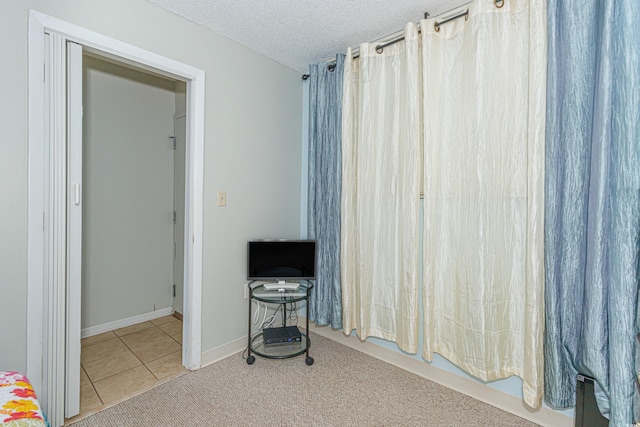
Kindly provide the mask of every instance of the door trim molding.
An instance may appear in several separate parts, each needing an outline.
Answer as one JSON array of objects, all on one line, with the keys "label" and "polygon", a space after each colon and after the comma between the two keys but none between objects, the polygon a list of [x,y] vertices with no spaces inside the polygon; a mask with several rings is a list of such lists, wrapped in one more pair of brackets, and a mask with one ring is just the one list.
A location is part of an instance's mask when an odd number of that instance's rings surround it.
[{"label": "door trim molding", "polygon": [[201,337],[202,253],[203,207],[205,74],[202,70],[30,9],[29,16],[28,72],[29,78],[28,114],[29,120],[28,151],[28,197],[27,326],[27,375],[39,390],[43,385],[43,350],[46,343],[45,331],[49,320],[42,311],[46,303],[45,246],[47,238],[44,228],[45,200],[48,176],[45,172],[48,167],[46,132],[44,71],[45,31],[63,35],[66,39],[82,45],[86,49],[131,65],[184,81],[187,85],[187,150],[185,206],[185,302],[183,364],[190,370],[201,368]]}]

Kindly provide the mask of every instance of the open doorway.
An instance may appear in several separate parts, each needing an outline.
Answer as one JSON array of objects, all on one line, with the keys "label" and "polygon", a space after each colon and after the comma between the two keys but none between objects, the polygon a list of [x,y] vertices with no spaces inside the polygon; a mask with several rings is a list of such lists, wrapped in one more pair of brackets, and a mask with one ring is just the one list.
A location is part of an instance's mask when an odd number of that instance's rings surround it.
[{"label": "open doorway", "polygon": [[[82,330],[85,337],[176,312],[183,313],[182,306],[174,307],[173,296],[178,284],[174,278],[174,270],[182,271],[183,258],[178,257],[178,246],[183,246],[183,232],[178,235],[178,217],[184,225],[184,196],[174,204],[174,196],[184,194],[184,154],[177,156],[178,140],[184,153],[184,137],[176,135],[173,123],[177,112],[185,112],[184,97],[177,97],[176,92],[184,93],[184,83],[105,60],[94,55],[83,55],[83,153]],[[180,239],[175,243],[174,235]]]},{"label": "open doorway", "polygon": [[[184,82],[118,63],[91,53],[83,55],[82,235],[80,417],[184,372],[182,365],[182,300],[175,297],[182,294],[184,251],[184,189],[186,86]],[[175,128],[174,121],[179,115],[181,127]]]},{"label": "open doorway", "polygon": [[[76,84],[67,69],[70,65],[66,47],[69,43],[82,46],[83,51],[96,53],[115,61],[186,82],[186,142],[184,267],[184,328],[182,362],[187,369],[198,369],[200,365],[201,345],[202,221],[204,100],[204,73],[200,70],[31,10],[29,24],[29,122],[28,291],[30,295],[28,309],[27,373],[38,390],[52,426],[63,425],[66,408],[77,398],[79,383],[73,393],[74,381],[70,377],[75,365],[68,365],[71,355],[80,353],[79,334],[70,333],[69,324],[77,321],[79,333],[80,304],[69,304],[80,296],[68,283],[69,269],[79,261],[67,251],[70,222],[66,222],[68,205],[81,206],[81,182],[73,181],[66,176],[69,158],[66,152],[67,136],[74,133],[67,121],[70,110],[78,109],[66,98],[67,85],[73,88]],[[44,82],[42,78],[43,64],[46,64]]]}]

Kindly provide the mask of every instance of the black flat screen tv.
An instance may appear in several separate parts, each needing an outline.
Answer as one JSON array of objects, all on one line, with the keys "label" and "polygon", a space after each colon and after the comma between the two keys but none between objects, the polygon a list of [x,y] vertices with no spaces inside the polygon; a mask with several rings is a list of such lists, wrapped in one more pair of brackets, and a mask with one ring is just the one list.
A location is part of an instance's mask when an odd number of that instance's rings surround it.
[{"label": "black flat screen tv", "polygon": [[284,282],[290,280],[308,280],[315,279],[316,269],[316,240],[252,240],[248,242],[247,262],[248,268],[247,279],[252,280],[259,280]]}]

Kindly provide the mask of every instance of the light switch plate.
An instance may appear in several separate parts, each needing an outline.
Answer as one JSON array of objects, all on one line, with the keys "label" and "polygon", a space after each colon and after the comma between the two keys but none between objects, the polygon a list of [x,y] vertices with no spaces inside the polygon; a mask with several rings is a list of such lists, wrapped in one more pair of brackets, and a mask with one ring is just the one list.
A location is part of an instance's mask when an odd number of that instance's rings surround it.
[{"label": "light switch plate", "polygon": [[226,206],[226,191],[219,191],[217,195],[217,204],[219,207],[223,207]]}]

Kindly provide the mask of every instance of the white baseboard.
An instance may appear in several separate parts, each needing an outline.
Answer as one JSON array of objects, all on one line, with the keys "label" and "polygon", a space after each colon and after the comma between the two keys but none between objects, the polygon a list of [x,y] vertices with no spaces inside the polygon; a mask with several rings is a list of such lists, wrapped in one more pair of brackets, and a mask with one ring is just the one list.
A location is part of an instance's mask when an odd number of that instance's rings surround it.
[{"label": "white baseboard", "polygon": [[87,328],[81,330],[81,338],[84,338],[100,334],[106,332],[140,323],[152,320],[169,315],[173,313],[173,308],[170,307],[165,308],[119,320]]},{"label": "white baseboard", "polygon": [[[324,337],[332,340],[425,378],[474,398],[488,404],[543,426],[556,427],[574,427],[574,419],[544,406],[537,410],[532,410],[519,398],[439,368],[430,364],[403,354],[367,341],[361,341],[356,337],[345,335],[341,330],[334,330],[327,326],[319,327],[310,321],[309,326],[310,331]],[[303,325],[306,319],[300,317],[300,321]]]},{"label": "white baseboard", "polygon": [[245,336],[213,349],[203,352],[201,358],[202,367],[209,365],[241,351],[247,348],[247,337]]}]

